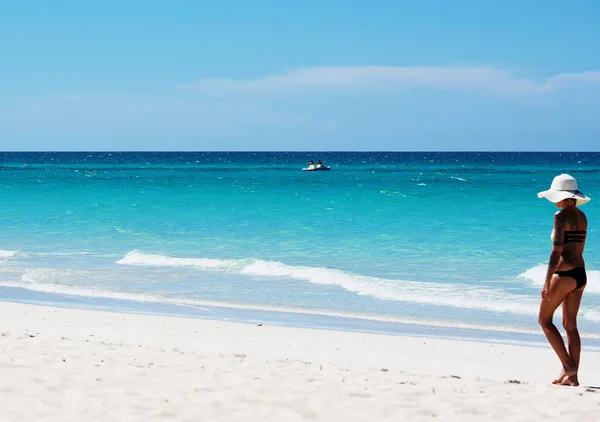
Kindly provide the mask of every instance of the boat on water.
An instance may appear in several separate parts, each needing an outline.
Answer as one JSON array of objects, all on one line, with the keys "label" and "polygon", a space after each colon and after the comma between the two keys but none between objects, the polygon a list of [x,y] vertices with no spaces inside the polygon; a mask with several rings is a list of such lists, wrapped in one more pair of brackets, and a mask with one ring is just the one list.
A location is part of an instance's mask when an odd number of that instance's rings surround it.
[{"label": "boat on water", "polygon": [[317,171],[330,170],[331,166],[325,166],[320,159],[319,161],[318,159],[318,163],[316,164],[311,160],[308,167],[302,169],[302,171]]},{"label": "boat on water", "polygon": [[306,168],[302,168],[302,171],[323,171],[330,170],[331,168],[330,166],[326,166],[323,165],[319,166],[310,166]]}]

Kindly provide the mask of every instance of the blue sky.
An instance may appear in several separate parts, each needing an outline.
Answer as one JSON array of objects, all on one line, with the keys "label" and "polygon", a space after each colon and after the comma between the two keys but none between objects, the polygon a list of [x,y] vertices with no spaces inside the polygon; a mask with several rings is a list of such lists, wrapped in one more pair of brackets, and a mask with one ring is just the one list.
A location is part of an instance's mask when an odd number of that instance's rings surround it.
[{"label": "blue sky", "polygon": [[479,0],[365,1],[231,1],[35,1],[0,1],[0,150],[597,150],[600,135],[600,1]]}]

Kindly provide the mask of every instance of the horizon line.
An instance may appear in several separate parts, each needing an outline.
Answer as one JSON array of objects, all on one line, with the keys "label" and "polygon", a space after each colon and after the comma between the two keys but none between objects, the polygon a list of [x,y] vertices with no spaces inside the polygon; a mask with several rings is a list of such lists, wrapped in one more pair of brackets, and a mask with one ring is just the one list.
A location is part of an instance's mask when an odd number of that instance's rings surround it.
[{"label": "horizon line", "polygon": [[600,153],[600,150],[560,151],[562,150],[0,150],[0,154],[9,153],[439,153],[443,152],[448,153],[563,153],[567,154],[590,153]]}]

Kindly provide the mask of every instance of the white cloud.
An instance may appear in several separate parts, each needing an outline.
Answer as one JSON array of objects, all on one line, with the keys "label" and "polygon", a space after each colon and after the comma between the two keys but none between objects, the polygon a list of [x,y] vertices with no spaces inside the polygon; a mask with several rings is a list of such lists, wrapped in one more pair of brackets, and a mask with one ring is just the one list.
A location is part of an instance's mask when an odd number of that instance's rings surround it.
[{"label": "white cloud", "polygon": [[331,66],[303,68],[253,79],[242,80],[224,79],[203,79],[177,88],[182,91],[214,98],[263,97],[303,93],[387,93],[402,92],[417,88],[460,93],[512,96],[543,94],[553,92],[564,87],[569,83],[585,84],[600,83],[600,72],[564,73],[540,80],[529,79],[517,76],[511,71],[487,67],[402,67],[380,66],[362,66],[340,67]]},{"label": "white cloud", "polygon": [[204,79],[179,87],[182,90],[212,97],[229,97],[233,95],[271,95],[308,92],[331,92],[370,93],[400,91],[412,88],[425,88],[455,92],[506,94],[521,94],[542,93],[554,89],[544,81],[540,82],[516,77],[511,72],[488,67],[402,67],[380,66],[358,66],[354,67],[317,67],[297,69],[280,74],[270,75],[255,79],[245,80],[217,79]]},{"label": "white cloud", "polygon": [[[491,145],[493,136],[501,147],[505,137],[519,139],[515,147],[537,149],[532,140],[544,139],[544,148],[550,148],[552,138],[560,148],[565,136],[596,140],[599,128],[596,117],[600,106],[600,72],[562,73],[538,80],[516,76],[514,72],[487,67],[408,67],[363,66],[359,67],[317,67],[298,69],[248,80],[206,79],[180,87],[183,92],[200,95],[146,95],[85,93],[50,95],[26,98],[0,98],[0,149],[72,149],[134,149],[220,150],[227,149],[390,149],[447,148],[443,142],[452,142],[452,148],[469,148],[468,139],[486,139],[486,145]],[[347,97],[323,95],[325,93],[365,93],[360,101],[348,101]],[[506,98],[518,99],[507,106]],[[424,95],[422,90],[431,90],[432,94]]]},{"label": "white cloud", "polygon": [[548,83],[553,86],[558,87],[566,85],[575,85],[573,84],[588,86],[595,86],[600,88],[600,71],[584,71],[586,72],[574,73],[562,73],[548,78]]}]

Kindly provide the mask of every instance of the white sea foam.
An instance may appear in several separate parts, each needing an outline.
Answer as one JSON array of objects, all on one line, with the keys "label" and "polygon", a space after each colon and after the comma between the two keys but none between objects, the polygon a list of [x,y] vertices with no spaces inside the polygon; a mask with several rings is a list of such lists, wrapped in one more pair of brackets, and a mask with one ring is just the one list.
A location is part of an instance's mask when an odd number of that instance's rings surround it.
[{"label": "white sea foam", "polygon": [[544,284],[546,274],[547,270],[547,265],[539,264],[531,268],[518,275],[519,278],[522,278],[531,282],[535,285],[540,285]]},{"label": "white sea foam", "polygon": [[30,252],[15,250],[0,250],[0,259],[4,258],[17,257],[22,257],[27,258],[34,257],[57,256],[75,256],[88,255],[92,255],[95,253],[82,251],[60,252],[62,251],[46,252]]},{"label": "white sea foam", "polygon": [[[121,265],[195,268],[200,271],[211,270],[232,272],[249,276],[294,280],[318,284],[335,286],[360,295],[370,296],[380,299],[407,303],[445,306],[462,309],[483,310],[533,316],[537,314],[539,297],[530,295],[515,294],[501,288],[461,283],[439,283],[372,277],[330,268],[290,265],[276,261],[267,261],[248,258],[240,259],[183,258],[154,254],[147,254],[134,249],[116,263]],[[31,285],[45,286],[43,291],[59,292],[51,289],[69,288],[81,280],[87,280],[98,275],[93,272],[61,270],[50,268],[39,268],[26,270],[21,276],[22,285]],[[518,276],[537,285],[543,284],[546,268],[542,265],[536,265]],[[600,292],[600,271],[588,271],[588,290],[596,293]],[[596,314],[590,311],[588,313],[582,312],[584,318],[594,320]],[[165,298],[149,295],[154,302],[164,302]],[[138,294],[131,300],[140,300]]]},{"label": "white sea foam", "polygon": [[91,252],[80,251],[66,252],[62,252],[56,251],[54,252],[32,252],[24,253],[25,256],[70,256],[91,255],[98,255]]},{"label": "white sea foam", "polygon": [[37,283],[44,284],[54,284],[57,280],[67,281],[64,279],[68,278],[66,271],[62,271],[51,268],[35,268],[37,269],[26,270],[21,276],[21,280],[25,283],[29,283],[33,284]]},{"label": "white sea foam", "polygon": [[244,260],[226,260],[206,258],[178,258],[155,254],[146,254],[137,250],[133,250],[125,255],[124,257],[116,262],[118,264],[127,265],[150,266],[173,267],[196,267],[202,269],[229,269],[241,267],[244,263]]},{"label": "white sea foam", "polygon": [[[539,264],[518,275],[519,277],[528,281],[534,285],[541,286],[544,284],[548,266],[543,264]],[[596,270],[587,270],[587,284],[585,290],[588,293],[600,293],[600,271]]]},{"label": "white sea foam", "polygon": [[591,309],[582,311],[582,313],[580,310],[579,314],[580,316],[583,312],[583,317],[592,321],[596,322],[600,322],[600,308],[594,308],[596,309]]},{"label": "white sea foam", "polygon": [[200,258],[176,258],[159,255],[150,255],[136,250],[129,253],[116,263],[130,265],[169,266],[182,266],[195,267],[201,270],[210,269],[217,269],[233,271],[252,276],[284,278],[308,282],[315,284],[334,285],[349,291],[386,300],[445,306],[468,309],[478,309],[499,312],[508,312],[525,315],[536,315],[538,302],[537,298],[512,294],[500,289],[462,284],[422,282],[394,279],[389,279],[365,276],[336,269],[302,266],[294,266],[275,261],[267,261],[251,259],[227,260]]},{"label": "white sea foam", "polygon": [[[103,274],[100,272],[81,270],[46,268],[36,268],[32,269],[27,269],[22,272],[20,276],[20,281],[26,285],[38,284],[43,285],[72,286],[83,280],[88,281],[102,281]],[[13,274],[16,272],[14,269]]]},{"label": "white sea foam", "polygon": [[[136,250],[131,252],[118,262],[123,265],[193,267],[201,271],[208,270],[232,271],[251,276],[279,278],[309,282],[314,284],[333,285],[358,294],[402,302],[446,306],[458,308],[485,310],[535,316],[539,303],[539,297],[516,295],[501,289],[463,284],[422,282],[372,277],[347,272],[337,269],[290,265],[275,261],[267,261],[252,259],[225,260],[204,258],[176,258],[167,256],[147,254]],[[222,303],[169,298],[160,295],[114,292],[98,288],[76,287],[77,280],[92,278],[93,273],[83,271],[61,270],[50,268],[28,269],[23,273],[19,282],[9,282],[5,280],[0,285],[11,286],[52,293],[174,304],[190,306],[209,305],[261,310],[317,314],[345,317],[350,317],[347,313],[308,311],[298,309],[249,305],[229,305]],[[526,279],[539,280],[540,271],[543,277],[544,267],[539,264],[519,276]],[[600,322],[600,311],[593,309],[581,311],[582,318],[592,321]],[[377,317],[377,320],[408,323],[424,323],[403,319]],[[428,321],[428,325],[442,325],[447,326],[447,322],[436,322]],[[369,319],[374,318],[361,315],[356,318]],[[594,271],[596,278],[600,272]]]},{"label": "white sea foam", "polygon": [[583,317],[586,319],[596,322],[600,322],[600,310],[596,309],[591,309],[593,310],[588,310],[583,312]]},{"label": "white sea foam", "polygon": [[0,286],[7,287],[16,287],[36,291],[54,294],[61,294],[73,296],[79,296],[114,299],[129,300],[140,302],[149,302],[164,303],[169,301],[156,295],[135,293],[115,292],[102,289],[79,287],[81,286],[65,285],[52,283],[46,283],[53,278],[42,275],[38,281],[35,281],[35,274],[30,273],[25,282],[0,282]]}]

